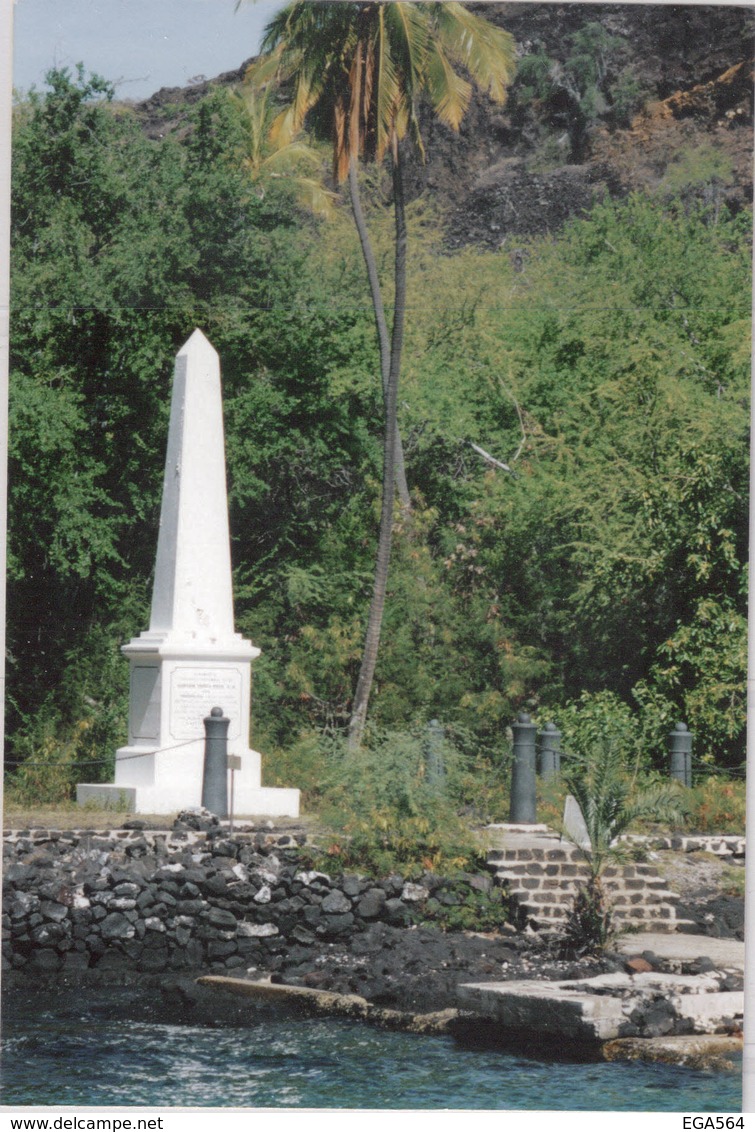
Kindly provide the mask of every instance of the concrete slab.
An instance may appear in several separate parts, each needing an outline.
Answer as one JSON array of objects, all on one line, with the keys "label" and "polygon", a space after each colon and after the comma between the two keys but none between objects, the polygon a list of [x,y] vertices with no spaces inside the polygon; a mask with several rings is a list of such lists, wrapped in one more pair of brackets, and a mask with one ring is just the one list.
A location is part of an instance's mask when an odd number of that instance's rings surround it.
[{"label": "concrete slab", "polygon": [[589,979],[550,982],[533,980],[491,983],[463,984],[458,989],[459,1007],[498,1021],[504,1031],[525,1032],[547,1038],[595,1045],[621,1037],[651,1037],[670,1032],[711,1034],[741,1028],[743,1009],[743,991],[721,991],[717,980],[710,976],[692,976],[650,972],[636,975],[620,973],[605,974]]},{"label": "concrete slab", "polygon": [[559,983],[531,981],[477,984],[463,984],[457,988],[459,1007],[498,1021],[504,1031],[527,1032],[545,1039],[560,1039],[586,1044],[600,1043],[622,1035],[626,1017],[623,1011],[621,998],[606,994],[591,994]]},{"label": "concrete slab", "polygon": [[679,933],[649,933],[629,933],[618,940],[616,948],[621,954],[638,955],[645,951],[653,952],[660,958],[684,961],[691,961],[704,956],[709,958],[718,969],[744,970],[745,945],[742,941]]},{"label": "concrete slab", "polygon": [[566,845],[571,846],[569,842],[547,826],[543,825],[516,825],[509,823],[488,824],[483,830],[485,841],[490,848],[551,848],[558,847],[563,841]]}]

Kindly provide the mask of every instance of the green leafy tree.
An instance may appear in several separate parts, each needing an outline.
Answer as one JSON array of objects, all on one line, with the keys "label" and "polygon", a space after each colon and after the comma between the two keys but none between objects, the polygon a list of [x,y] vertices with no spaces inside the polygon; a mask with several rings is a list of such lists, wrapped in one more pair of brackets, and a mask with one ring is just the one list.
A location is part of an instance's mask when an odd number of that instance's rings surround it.
[{"label": "green leafy tree", "polygon": [[[664,210],[639,196],[619,205],[599,206],[588,220],[570,226],[555,243],[532,244],[524,277],[495,276],[481,255],[457,267],[485,287],[486,302],[477,306],[470,328],[460,327],[453,348],[464,352],[468,383],[463,429],[506,460],[525,438],[516,476],[492,469],[475,480],[467,460],[467,496],[459,483],[454,492],[456,533],[448,535],[449,579],[467,599],[486,600],[514,645],[539,648],[549,667],[525,685],[522,706],[531,709],[607,687],[631,704],[633,688],[650,675],[665,643],[698,620],[701,597],[744,615],[741,567],[746,558],[748,325],[742,297],[749,287],[749,249],[741,220],[672,206]],[[683,707],[703,671],[681,666],[674,718],[684,718]],[[725,756],[729,761],[741,744],[741,701],[737,693],[725,709],[737,738]],[[731,685],[731,663],[722,650],[715,672]],[[436,350],[421,354],[421,371],[437,373]],[[716,760],[723,753],[706,739],[705,747]],[[435,436],[454,434],[433,420]],[[430,288],[429,310],[443,301]],[[439,383],[433,393],[440,404],[447,390]]]},{"label": "green leafy tree", "polygon": [[[197,107],[184,138],[149,141],[128,109],[111,106],[109,84],[81,73],[51,72],[50,91],[19,107],[16,118],[13,199],[13,341],[11,388],[9,640],[10,762],[29,757],[31,739],[52,758],[51,735],[69,760],[90,759],[95,743],[101,765],[86,765],[82,777],[109,776],[112,752],[122,739],[128,680],[117,646],[145,625],[155,548],[172,368],[176,351],[196,324],[203,326],[223,356],[235,559],[253,564],[237,581],[243,626],[270,589],[265,555],[317,554],[319,532],[341,508],[374,456],[367,429],[354,424],[373,410],[357,399],[334,401],[325,394],[329,369],[343,362],[343,342],[361,314],[324,311],[325,302],[299,315],[298,289],[314,294],[306,263],[315,224],[299,210],[292,181],[277,178],[260,201],[243,163],[247,143],[242,116],[224,91],[213,93]],[[308,412],[319,395],[322,415]]]},{"label": "green leafy tree", "polygon": [[161,208],[162,199],[172,194],[178,174],[177,154],[172,147],[152,148],[130,118],[117,115],[109,104],[113,89],[97,76],[87,79],[80,68],[76,79],[67,70],[49,73],[50,92],[34,96],[18,113],[15,131],[12,218],[12,279],[13,331],[10,391],[9,515],[11,560],[9,579],[9,674],[11,751],[53,688],[63,726],[110,718],[123,687],[110,687],[93,668],[76,707],[67,696],[76,673],[69,654],[77,643],[104,633],[111,616],[122,624],[121,610],[136,616],[152,554],[148,537],[162,461],[158,435],[166,410],[154,370],[170,341],[179,340],[186,290],[181,281],[193,257],[181,211]]},{"label": "green leafy tree", "polygon": [[733,183],[733,165],[730,157],[708,143],[703,143],[693,148],[686,148],[675,154],[668,166],[659,186],[660,193],[679,197],[694,208],[697,200],[701,199],[705,205],[712,208],[714,224],[718,222],[726,190]]},{"label": "green leafy tree", "polygon": [[563,130],[568,134],[570,159],[579,162],[584,160],[589,142],[589,130],[601,118],[624,124],[642,101],[643,89],[631,69],[621,67],[621,60],[626,57],[627,45],[623,37],[610,34],[600,21],[588,21],[581,28],[567,36],[559,58],[548,54],[541,48],[523,57],[520,64],[514,100],[520,111],[532,108],[552,128]]}]

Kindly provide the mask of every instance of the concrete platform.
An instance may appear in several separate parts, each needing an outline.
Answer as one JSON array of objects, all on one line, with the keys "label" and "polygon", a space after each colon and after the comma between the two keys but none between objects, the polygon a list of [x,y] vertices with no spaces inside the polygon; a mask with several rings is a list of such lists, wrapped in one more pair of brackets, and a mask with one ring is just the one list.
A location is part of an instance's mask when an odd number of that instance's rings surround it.
[{"label": "concrete platform", "polygon": [[513,982],[463,984],[458,989],[458,1006],[499,1022],[503,1031],[537,1034],[543,1038],[585,1045],[597,1045],[622,1037],[654,1037],[665,1033],[710,1034],[742,1029],[743,991],[721,991],[718,978],[703,975],[691,976],[650,972],[634,975],[619,973],[602,975],[588,979],[552,982],[532,980]]},{"label": "concrete platform", "polygon": [[511,847],[528,849],[573,847],[573,843],[545,825],[516,825],[509,823],[497,823],[484,827],[483,832],[485,843],[488,848],[507,848]]},{"label": "concrete platform", "polygon": [[644,951],[654,952],[659,958],[670,960],[691,961],[704,956],[709,958],[718,969],[744,970],[745,945],[743,941],[680,933],[657,933],[649,932],[628,934],[620,938],[616,945],[616,950],[626,955],[640,955]]}]

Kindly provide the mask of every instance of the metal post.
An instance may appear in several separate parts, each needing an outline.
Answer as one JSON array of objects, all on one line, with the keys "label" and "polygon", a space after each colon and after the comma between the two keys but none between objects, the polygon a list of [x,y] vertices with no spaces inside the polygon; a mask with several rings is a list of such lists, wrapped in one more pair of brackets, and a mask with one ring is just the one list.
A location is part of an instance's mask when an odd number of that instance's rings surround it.
[{"label": "metal post", "polygon": [[437,719],[432,719],[428,726],[427,753],[427,776],[428,784],[435,793],[442,793],[445,785],[445,765],[443,756],[444,728]]},{"label": "metal post", "polygon": [[527,713],[520,713],[517,721],[512,727],[514,736],[513,749],[514,758],[511,785],[510,822],[516,824],[536,824],[536,728]]},{"label": "metal post", "polygon": [[223,708],[213,707],[209,717],[204,718],[205,736],[205,747],[202,798],[202,806],[221,819],[228,818],[227,779],[228,762],[227,757],[227,737],[230,720],[223,715]]},{"label": "metal post", "polygon": [[685,723],[677,722],[673,731],[669,733],[670,777],[679,781],[687,787],[691,787],[692,783],[691,765],[692,733],[689,732]]},{"label": "metal post", "polygon": [[235,775],[236,771],[241,769],[241,756],[237,755],[227,755],[227,763],[230,774],[230,795],[229,818],[229,834],[233,834],[234,812],[234,801]]},{"label": "metal post", "polygon": [[539,771],[543,780],[551,780],[559,777],[560,771],[560,748],[561,734],[553,722],[548,722],[539,735]]}]

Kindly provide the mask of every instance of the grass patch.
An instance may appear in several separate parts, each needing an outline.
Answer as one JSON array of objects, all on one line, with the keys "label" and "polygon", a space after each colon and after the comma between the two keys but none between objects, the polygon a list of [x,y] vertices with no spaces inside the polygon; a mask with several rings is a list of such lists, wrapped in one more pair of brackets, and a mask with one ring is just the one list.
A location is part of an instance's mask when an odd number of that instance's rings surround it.
[{"label": "grass patch", "polygon": [[741,866],[725,866],[722,876],[721,883],[721,891],[723,895],[743,899],[745,895],[745,869]]},{"label": "grass patch", "polygon": [[[26,805],[6,798],[3,813],[3,824],[5,829],[57,829],[61,830],[82,829],[106,829],[119,828],[127,818],[138,816],[123,810],[104,809],[88,805],[79,805],[74,802],[64,802],[53,805]],[[167,829],[171,827],[176,815],[159,815],[139,814],[138,819],[157,824]]]}]

